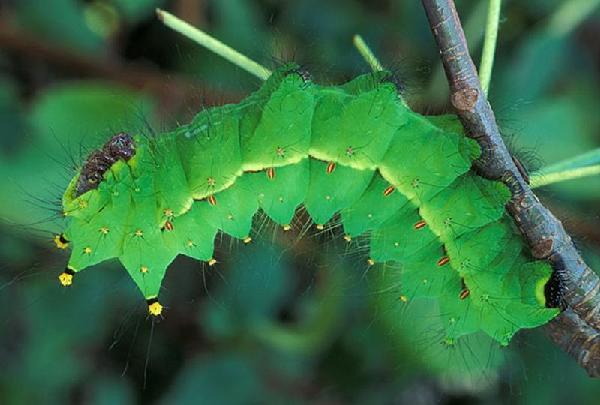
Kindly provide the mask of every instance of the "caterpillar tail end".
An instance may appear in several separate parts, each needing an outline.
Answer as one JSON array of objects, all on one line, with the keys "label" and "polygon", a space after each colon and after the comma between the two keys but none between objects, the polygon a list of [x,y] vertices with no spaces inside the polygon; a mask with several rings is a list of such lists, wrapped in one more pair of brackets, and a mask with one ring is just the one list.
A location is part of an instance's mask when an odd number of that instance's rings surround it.
[{"label": "caterpillar tail end", "polygon": [[148,312],[150,316],[157,317],[162,316],[163,309],[164,307],[160,303],[157,298],[152,298],[147,300],[148,308]]},{"label": "caterpillar tail end", "polygon": [[71,286],[73,282],[74,272],[74,271],[68,268],[58,276],[59,282],[60,282],[62,286],[67,287]]}]

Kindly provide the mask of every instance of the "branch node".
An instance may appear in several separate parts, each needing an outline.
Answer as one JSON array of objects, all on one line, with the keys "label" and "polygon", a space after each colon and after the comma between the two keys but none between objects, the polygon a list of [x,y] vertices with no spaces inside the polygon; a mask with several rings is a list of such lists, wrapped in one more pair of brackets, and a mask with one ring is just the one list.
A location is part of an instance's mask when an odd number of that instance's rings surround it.
[{"label": "branch node", "polygon": [[471,111],[474,107],[479,97],[479,93],[478,89],[474,88],[466,87],[467,88],[460,89],[452,93],[451,98],[451,102],[454,107],[458,110],[463,111]]}]

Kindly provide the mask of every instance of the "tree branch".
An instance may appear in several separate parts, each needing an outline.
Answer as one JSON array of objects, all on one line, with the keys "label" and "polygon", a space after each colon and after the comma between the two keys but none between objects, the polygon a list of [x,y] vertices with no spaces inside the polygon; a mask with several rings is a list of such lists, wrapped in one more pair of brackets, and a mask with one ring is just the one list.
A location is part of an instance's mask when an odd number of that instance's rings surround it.
[{"label": "tree branch", "polygon": [[475,169],[482,177],[501,181],[509,187],[513,197],[506,207],[528,243],[535,258],[549,260],[560,283],[562,298],[561,306],[564,312],[551,322],[549,329],[552,340],[574,357],[591,376],[600,376],[600,336],[600,281],[597,275],[585,264],[559,220],[540,203],[516,166],[502,139],[492,110],[482,90],[474,64],[469,54],[463,30],[453,0],[422,0],[431,28],[439,49],[450,88],[450,100],[458,115],[468,136],[478,141],[482,149],[482,156],[474,164]]},{"label": "tree branch", "polygon": [[579,318],[571,309],[567,308],[548,324],[546,331],[552,340],[566,352],[571,356],[587,371],[590,376],[595,377],[600,376],[600,336],[597,331]]}]

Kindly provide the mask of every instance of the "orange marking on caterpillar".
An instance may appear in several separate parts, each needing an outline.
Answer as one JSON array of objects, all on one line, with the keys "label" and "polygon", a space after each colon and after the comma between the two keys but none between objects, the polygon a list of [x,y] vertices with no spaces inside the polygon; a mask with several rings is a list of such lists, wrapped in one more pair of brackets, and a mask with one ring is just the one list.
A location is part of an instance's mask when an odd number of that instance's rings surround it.
[{"label": "orange marking on caterpillar", "polygon": [[67,249],[69,245],[69,241],[65,238],[63,234],[58,234],[54,236],[53,240],[56,245],[57,248],[62,250]]},{"label": "orange marking on caterpillar", "polygon": [[470,296],[470,291],[469,289],[465,287],[460,293],[459,297],[462,301],[463,300]]},{"label": "orange marking on caterpillar", "polygon": [[216,199],[214,195],[209,195],[207,198],[208,203],[213,206],[215,206],[217,203]]},{"label": "orange marking on caterpillar", "polygon": [[426,222],[425,220],[421,220],[414,224],[414,229],[418,230],[424,228],[426,226]]},{"label": "orange marking on caterpillar", "polygon": [[386,197],[390,195],[395,191],[395,188],[392,184],[385,189],[383,193]]},{"label": "orange marking on caterpillar", "polygon": [[332,161],[330,161],[327,166],[326,171],[327,174],[331,174],[335,169],[336,167],[336,163]]},{"label": "orange marking on caterpillar", "polygon": [[437,265],[441,267],[442,266],[447,265],[445,264],[449,263],[450,259],[448,256],[444,256],[438,260]]},{"label": "orange marking on caterpillar", "polygon": [[275,169],[272,167],[270,167],[266,169],[266,172],[267,178],[271,180],[274,179],[275,175]]},{"label": "orange marking on caterpillar", "polygon": [[164,229],[166,229],[168,231],[172,231],[174,228],[173,223],[170,221],[166,221],[164,225]]}]

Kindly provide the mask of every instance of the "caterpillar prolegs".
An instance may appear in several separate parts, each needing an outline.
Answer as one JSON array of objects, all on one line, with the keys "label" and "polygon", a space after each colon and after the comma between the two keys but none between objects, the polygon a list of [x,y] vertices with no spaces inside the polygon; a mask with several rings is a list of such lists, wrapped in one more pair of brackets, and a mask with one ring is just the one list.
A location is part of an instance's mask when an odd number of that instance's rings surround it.
[{"label": "caterpillar prolegs", "polygon": [[[69,225],[56,241],[59,247],[72,249],[67,269],[59,278],[64,285],[71,284],[74,273],[107,259],[118,258],[147,299],[151,315],[160,315],[162,307],[157,298],[166,269],[179,253],[214,265],[214,238],[219,231],[249,243],[253,218],[259,210],[287,230],[298,207],[303,205],[319,230],[338,213],[347,239],[361,239],[369,242],[368,263],[387,263],[402,286],[402,301],[422,297],[437,299],[449,340],[481,330],[505,345],[517,330],[541,325],[556,315],[557,310],[545,307],[544,286],[552,273],[547,263],[532,261],[503,206],[511,196],[505,185],[479,177],[469,169],[480,153],[477,143],[462,135],[454,116],[426,117],[412,111],[399,98],[387,72],[367,73],[341,86],[322,86],[305,80],[295,65],[287,65],[274,72],[261,88],[239,103],[202,110],[191,123],[156,137],[120,134],[88,159],[82,171],[73,178],[63,197],[63,209]],[[88,172],[102,168],[100,182]]]}]

